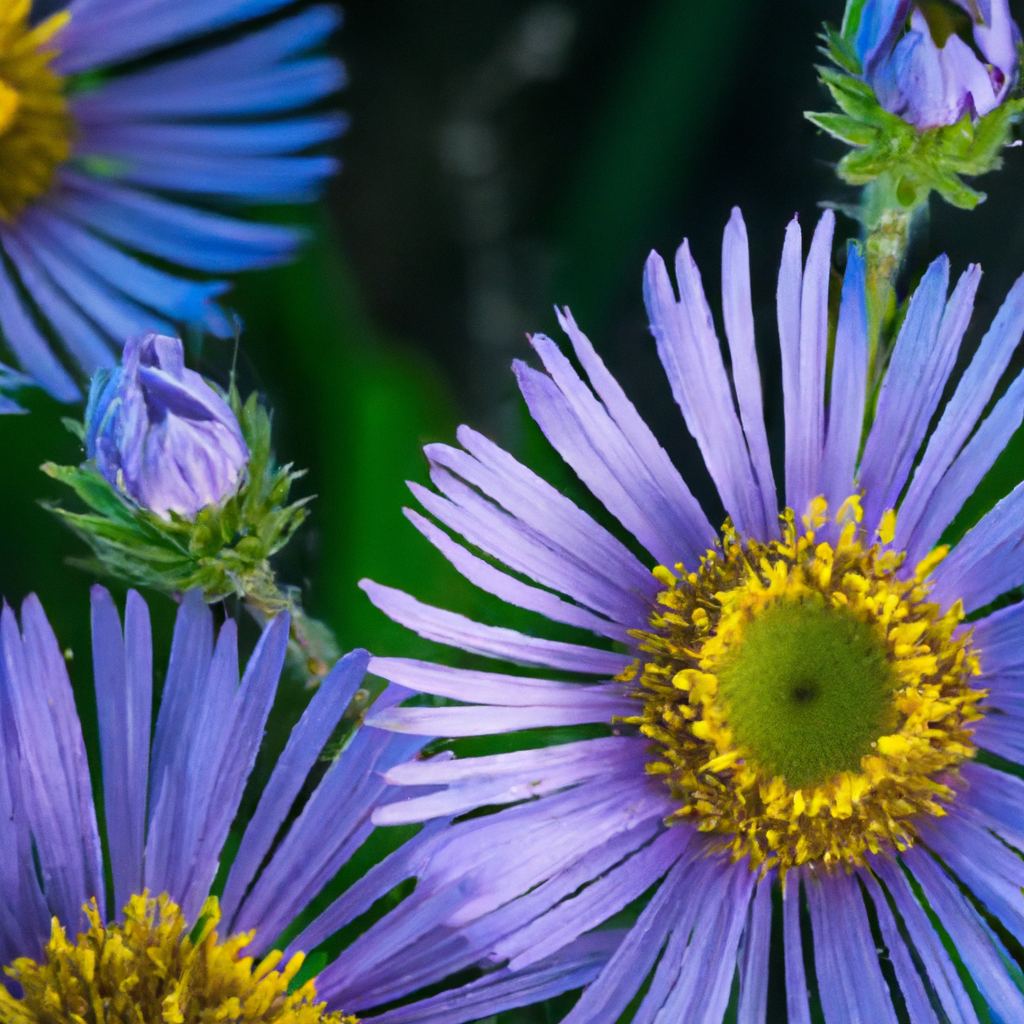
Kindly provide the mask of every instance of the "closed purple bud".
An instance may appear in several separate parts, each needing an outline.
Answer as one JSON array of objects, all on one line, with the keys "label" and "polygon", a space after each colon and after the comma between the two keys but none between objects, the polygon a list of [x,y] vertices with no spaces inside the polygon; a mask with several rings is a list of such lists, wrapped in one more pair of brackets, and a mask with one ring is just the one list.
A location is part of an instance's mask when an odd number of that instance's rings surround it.
[{"label": "closed purple bud", "polygon": [[1017,81],[1020,34],[1010,15],[1008,0],[954,0],[928,0],[866,0],[854,41],[866,77],[882,107],[922,130],[955,123],[968,114],[975,118],[983,117],[1000,105]]},{"label": "closed purple bud", "polygon": [[185,367],[181,340],[149,333],[126,343],[121,366],[109,372],[101,371],[93,378],[85,420],[87,453],[106,480],[139,504],[167,520],[171,511],[191,520],[205,506],[218,504],[237,489],[250,455],[236,417],[226,402],[201,375]]}]

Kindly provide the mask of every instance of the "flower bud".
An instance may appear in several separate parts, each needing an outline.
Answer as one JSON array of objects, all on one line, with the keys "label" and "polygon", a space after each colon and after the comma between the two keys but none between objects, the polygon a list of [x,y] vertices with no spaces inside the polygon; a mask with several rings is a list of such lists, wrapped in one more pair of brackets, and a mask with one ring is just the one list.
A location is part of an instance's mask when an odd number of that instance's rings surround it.
[{"label": "flower bud", "polygon": [[125,344],[121,367],[97,373],[92,382],[85,420],[87,453],[105,479],[117,490],[166,520],[172,511],[191,521],[202,508],[219,503],[237,490],[250,456],[237,419],[228,404],[201,375],[185,367],[182,341],[150,332]]},{"label": "flower bud", "polygon": [[969,113],[973,120],[984,116],[1001,104],[1017,81],[1020,34],[1010,15],[1008,0],[865,0],[853,44],[863,67],[864,78],[875,92],[882,107],[922,130],[956,123]]}]

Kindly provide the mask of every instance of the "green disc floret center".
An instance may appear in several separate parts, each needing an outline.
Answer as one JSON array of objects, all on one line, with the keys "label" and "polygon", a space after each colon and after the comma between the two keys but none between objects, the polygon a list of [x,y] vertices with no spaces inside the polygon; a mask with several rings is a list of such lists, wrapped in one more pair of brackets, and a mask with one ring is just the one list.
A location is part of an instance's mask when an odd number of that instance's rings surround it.
[{"label": "green disc floret center", "polygon": [[782,776],[791,788],[819,785],[843,771],[859,771],[861,757],[872,752],[872,743],[893,728],[896,717],[892,702],[895,678],[884,644],[872,627],[844,610],[831,608],[818,601],[785,601],[768,608],[747,624],[742,640],[718,668],[720,695],[736,746],[768,776]]}]

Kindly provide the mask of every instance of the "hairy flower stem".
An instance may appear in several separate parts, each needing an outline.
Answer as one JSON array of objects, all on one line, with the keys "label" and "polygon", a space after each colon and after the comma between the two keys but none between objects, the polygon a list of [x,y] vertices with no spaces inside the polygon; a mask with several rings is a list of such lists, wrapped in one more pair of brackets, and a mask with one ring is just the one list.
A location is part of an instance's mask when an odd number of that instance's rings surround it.
[{"label": "hairy flower stem", "polygon": [[869,355],[868,380],[871,386],[876,385],[884,370],[889,348],[887,335],[896,311],[895,284],[903,262],[908,242],[911,213],[905,210],[887,209],[882,215],[876,227],[869,231],[866,240],[866,278]]},{"label": "hairy flower stem", "polygon": [[323,622],[308,615],[303,609],[298,588],[278,585],[270,568],[258,578],[249,578],[244,581],[244,606],[261,627],[282,611],[287,611],[291,620],[287,658],[287,665],[311,688],[317,686],[338,660],[341,650],[332,630]]},{"label": "hairy flower stem", "polygon": [[915,213],[925,205],[919,201],[906,205],[898,194],[899,188],[885,174],[865,186],[862,197],[861,218],[866,230],[865,244],[868,341],[868,387],[871,394],[877,389],[886,366],[893,339],[893,328],[897,311],[895,285],[905,258]]}]

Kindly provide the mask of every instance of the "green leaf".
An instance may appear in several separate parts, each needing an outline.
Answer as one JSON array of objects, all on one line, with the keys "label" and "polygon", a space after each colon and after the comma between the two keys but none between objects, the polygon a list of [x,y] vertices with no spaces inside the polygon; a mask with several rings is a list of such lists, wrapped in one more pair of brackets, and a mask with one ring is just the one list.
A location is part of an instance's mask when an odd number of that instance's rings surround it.
[{"label": "green leaf", "polygon": [[97,471],[78,467],[62,466],[47,462],[40,468],[48,475],[73,488],[80,498],[95,511],[121,522],[130,522],[134,519],[132,512],[121,497],[115,493],[110,485]]},{"label": "green leaf", "polygon": [[962,182],[955,174],[937,176],[932,185],[946,201],[957,207],[968,210],[974,209],[977,205],[985,199],[985,194],[969,187]]},{"label": "green leaf", "polygon": [[868,146],[877,141],[879,137],[879,129],[854,118],[840,114],[831,113],[805,112],[804,116],[818,127],[839,140],[855,146]]}]

